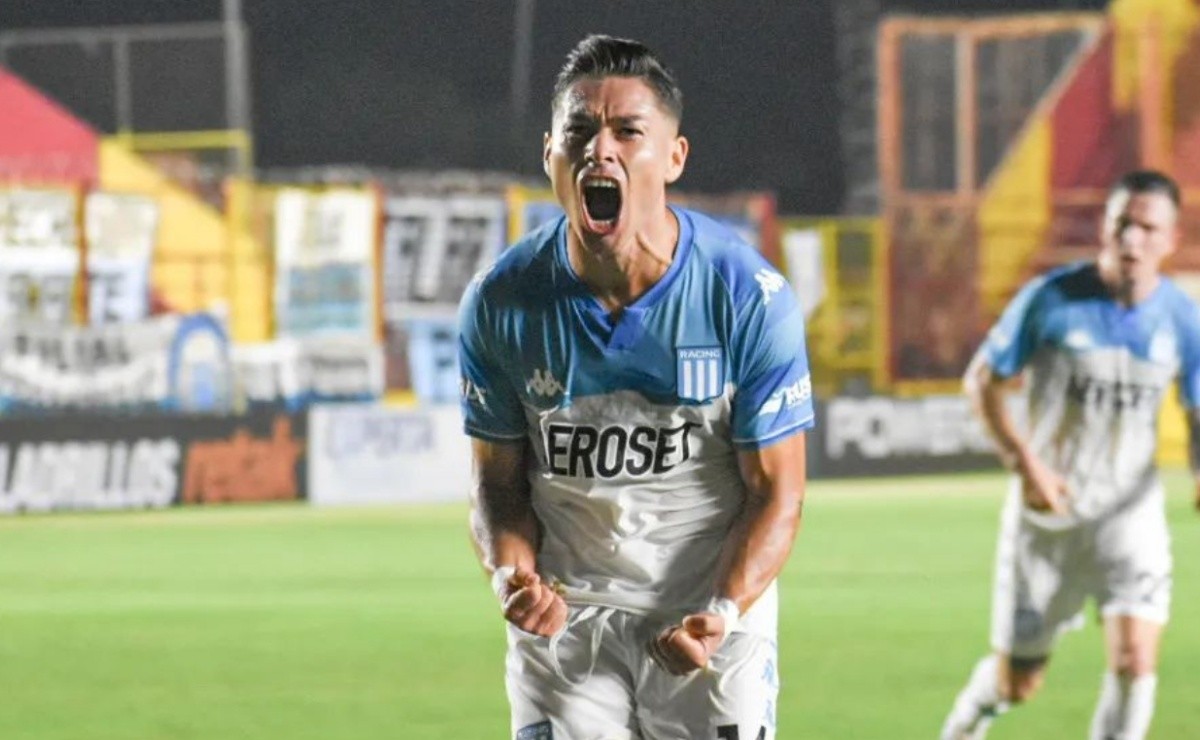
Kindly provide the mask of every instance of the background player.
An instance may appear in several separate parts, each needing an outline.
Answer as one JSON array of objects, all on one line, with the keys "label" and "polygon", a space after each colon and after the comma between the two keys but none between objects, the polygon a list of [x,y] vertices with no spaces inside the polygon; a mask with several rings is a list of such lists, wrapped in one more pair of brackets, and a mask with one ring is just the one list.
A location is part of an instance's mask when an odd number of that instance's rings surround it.
[{"label": "background player", "polygon": [[473,535],[509,624],[507,686],[516,738],[774,738],[776,680],[776,578],[788,555],[799,523],[805,479],[804,430],[814,422],[801,312],[788,284],[760,255],[722,226],[696,213],[667,206],[666,186],[681,176],[689,144],[679,133],[683,98],[673,77],[647,48],[636,42],[592,35],[572,50],[554,88],[551,132],[545,136],[544,166],[566,216],[520,240],[471,286],[462,303],[460,352],[466,432],[474,438]]},{"label": "background player", "polygon": [[[966,389],[999,446],[1002,459],[1016,474],[1003,514],[996,564],[992,635],[994,654],[980,661],[957,699],[942,731],[942,738],[982,738],[992,718],[1012,703],[1027,700],[1039,689],[1056,636],[1079,620],[1085,598],[1094,597],[1104,620],[1108,665],[1092,724],[1090,738],[1144,738],[1153,712],[1159,643],[1171,596],[1171,562],[1162,488],[1155,465],[1158,414],[1162,397],[1176,377],[1189,414],[1192,470],[1200,470],[1196,407],[1200,399],[1200,318],[1195,304],[1158,270],[1179,244],[1179,190],[1173,181],[1156,172],[1138,171],[1122,177],[1110,194],[1101,228],[1102,246],[1097,260],[1057,269],[1023,287],[987,338],[967,372]],[[1028,430],[1019,432],[1003,402],[1008,379],[1026,370]]]}]

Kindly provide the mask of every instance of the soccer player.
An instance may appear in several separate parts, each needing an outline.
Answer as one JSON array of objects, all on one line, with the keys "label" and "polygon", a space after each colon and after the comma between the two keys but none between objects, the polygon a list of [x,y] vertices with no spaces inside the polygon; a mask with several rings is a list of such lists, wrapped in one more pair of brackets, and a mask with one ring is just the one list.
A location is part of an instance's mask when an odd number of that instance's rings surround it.
[{"label": "soccer player", "polygon": [[[1162,488],[1155,465],[1158,412],[1163,395],[1176,377],[1189,416],[1191,469],[1200,472],[1200,412],[1200,316],[1196,306],[1159,268],[1178,246],[1180,195],[1176,184],[1160,173],[1140,170],[1124,176],[1110,192],[1101,226],[1101,248],[1096,260],[1058,268],[1024,286],[992,330],[966,372],[965,389],[997,442],[1001,458],[1015,474],[1003,513],[996,562],[991,640],[994,652],[978,663],[944,723],[942,738],[983,738],[993,717],[1034,695],[1042,683],[1048,659],[1059,634],[1080,622],[1085,599],[1094,598],[1104,623],[1107,665],[1089,736],[1095,740],[1144,738],[1153,714],[1160,635],[1168,618],[1172,567]],[[1025,430],[1019,431],[1003,401],[1008,381],[1024,371],[1027,396]]]},{"label": "soccer player", "polygon": [[798,528],[805,482],[804,432],[814,421],[801,309],[783,277],[731,231],[700,214],[668,206],[666,188],[683,172],[689,144],[679,132],[683,99],[674,77],[648,49],[635,41],[590,35],[570,53],[553,89],[551,131],[544,138],[544,168],[566,215],[520,239],[469,287],[460,310],[460,356],[466,433],[472,437],[475,478],[471,524],[475,543],[508,624],[507,688],[514,737],[580,740],[630,738],[755,740],[775,737],[777,585]]}]

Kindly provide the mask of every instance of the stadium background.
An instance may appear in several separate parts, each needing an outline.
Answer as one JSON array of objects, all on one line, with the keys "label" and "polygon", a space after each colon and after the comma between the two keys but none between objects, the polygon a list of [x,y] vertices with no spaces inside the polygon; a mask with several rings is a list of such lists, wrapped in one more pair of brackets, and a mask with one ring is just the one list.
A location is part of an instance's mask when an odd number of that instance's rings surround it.
[{"label": "stadium background", "polygon": [[[579,36],[566,11],[523,0],[503,7],[515,49],[502,144],[474,156],[506,167],[457,169],[415,152],[408,167],[335,166],[277,153],[278,167],[255,163],[261,122],[248,72],[257,43],[236,2],[225,0],[226,17],[114,26],[86,17],[50,28],[0,27],[0,513],[37,515],[0,520],[0,690],[18,699],[0,710],[3,737],[501,736],[504,724],[498,633],[462,528],[468,451],[458,426],[453,313],[465,282],[517,235],[559,212],[543,183],[520,158],[536,155],[544,111],[531,105],[537,46],[559,56]],[[773,181],[704,190],[685,183],[672,198],[729,222],[789,276],[805,303],[821,426],[811,437],[811,520],[785,578],[784,651],[795,650],[780,706],[786,737],[929,737],[985,635],[988,560],[1000,482],[986,440],[956,388],[967,358],[1014,289],[1040,269],[1091,254],[1105,187],[1124,169],[1147,165],[1168,171],[1185,185],[1185,244],[1171,266],[1177,281],[1200,298],[1200,5],[1192,0],[1044,3],[1072,11],[944,15],[986,3],[865,2],[823,6],[829,72],[837,76],[837,156]],[[1167,645],[1159,737],[1189,737],[1187,717],[1200,716],[1184,667],[1200,658],[1186,618],[1200,610],[1200,581],[1185,476],[1173,472],[1180,612]],[[1003,737],[1079,735],[1099,672],[1083,638],[1063,657],[1062,687]],[[1173,398],[1161,418],[1162,463],[1178,472],[1183,462],[1183,423]],[[635,11],[623,31],[655,43],[652,19]],[[870,686],[890,697],[865,713],[856,707]],[[841,197],[812,196],[833,169]],[[698,182],[732,182],[709,161]],[[786,153],[793,130],[762,148]],[[910,639],[921,654],[891,655]],[[128,510],[111,518],[75,512]],[[339,138],[379,134],[345,129]]]}]

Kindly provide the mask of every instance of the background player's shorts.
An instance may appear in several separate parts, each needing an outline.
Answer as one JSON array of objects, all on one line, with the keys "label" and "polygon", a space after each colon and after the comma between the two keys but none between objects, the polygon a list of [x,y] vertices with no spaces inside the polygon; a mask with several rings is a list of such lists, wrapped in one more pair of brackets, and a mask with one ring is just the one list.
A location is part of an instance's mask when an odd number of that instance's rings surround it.
[{"label": "background player's shorts", "polygon": [[603,607],[572,607],[567,628],[556,638],[539,638],[508,625],[507,690],[512,712],[512,736],[519,740],[766,740],[775,738],[775,708],[778,691],[775,643],[763,636],[735,631],[712,658],[708,669],[677,678],[658,667],[649,657],[645,646],[668,622]]},{"label": "background player's shorts", "polygon": [[1059,633],[1082,626],[1084,602],[1093,596],[1103,616],[1128,615],[1163,624],[1169,619],[1172,561],[1161,487],[1155,489],[1129,508],[1095,522],[1086,522],[1065,530],[1048,530],[1035,526],[1023,517],[1019,490],[1010,495],[1004,509],[996,558],[991,638],[993,648],[1019,658],[1040,658],[1048,656]]}]

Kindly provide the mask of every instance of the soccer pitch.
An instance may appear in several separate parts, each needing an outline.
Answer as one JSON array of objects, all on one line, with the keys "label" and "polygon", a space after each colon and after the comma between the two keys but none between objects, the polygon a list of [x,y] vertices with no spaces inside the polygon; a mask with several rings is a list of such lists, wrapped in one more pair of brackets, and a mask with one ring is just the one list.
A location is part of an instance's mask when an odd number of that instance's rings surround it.
[{"label": "soccer pitch", "polygon": [[[0,738],[133,738],[506,738],[502,619],[468,545],[464,506],[326,509],[282,505],[0,519]],[[1003,484],[999,475],[980,475],[810,483],[803,530],[782,581],[780,738],[933,738],[956,691],[987,644],[991,563]],[[1190,508],[1190,484],[1184,472],[1168,474],[1176,567],[1174,622],[1166,635],[1154,739],[1195,737],[1200,704],[1194,672],[1200,657],[1200,519]],[[1051,666],[1046,690],[1035,702],[998,722],[991,738],[1084,738],[1102,672],[1101,634],[1093,619],[1082,632],[1067,635]]]}]

